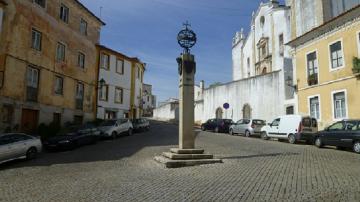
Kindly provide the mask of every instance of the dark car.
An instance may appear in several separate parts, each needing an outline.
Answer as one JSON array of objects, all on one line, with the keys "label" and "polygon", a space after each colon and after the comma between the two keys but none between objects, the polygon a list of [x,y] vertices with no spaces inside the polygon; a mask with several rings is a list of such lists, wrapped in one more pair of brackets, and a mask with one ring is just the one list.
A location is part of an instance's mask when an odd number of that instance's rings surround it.
[{"label": "dark car", "polygon": [[150,128],[150,124],[148,120],[144,118],[136,118],[138,119],[133,119],[132,121],[133,127],[135,131],[141,131],[146,130],[147,132]]},{"label": "dark car", "polygon": [[209,120],[202,124],[201,126],[201,130],[205,131],[206,130],[211,130],[217,133],[220,132],[228,133],[229,131],[230,126],[235,123],[230,119],[209,119]]},{"label": "dark car", "polygon": [[81,126],[69,126],[61,130],[57,135],[46,140],[43,143],[44,148],[48,150],[62,150],[73,149],[80,146],[97,143],[96,142],[100,139],[100,132],[96,127],[95,125],[89,123]]},{"label": "dark car", "polygon": [[315,145],[320,148],[327,145],[331,146],[335,146],[340,149],[347,148],[352,148],[354,152],[359,153],[360,153],[360,120],[344,120],[335,123],[332,125],[328,127],[323,131],[320,131],[316,137],[315,141]]}]

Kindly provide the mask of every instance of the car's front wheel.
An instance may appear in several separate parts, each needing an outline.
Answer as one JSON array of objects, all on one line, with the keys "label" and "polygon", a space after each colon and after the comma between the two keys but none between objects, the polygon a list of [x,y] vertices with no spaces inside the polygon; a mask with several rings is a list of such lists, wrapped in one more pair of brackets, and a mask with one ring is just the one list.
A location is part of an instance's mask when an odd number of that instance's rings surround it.
[{"label": "car's front wheel", "polygon": [[26,153],[26,159],[28,160],[35,159],[37,155],[37,149],[33,147],[29,149],[28,149]]},{"label": "car's front wheel", "polygon": [[319,148],[322,148],[323,147],[323,143],[320,137],[317,137],[315,141],[315,146]]},{"label": "car's front wheel", "polygon": [[288,140],[290,144],[295,144],[296,142],[296,140],[295,135],[291,134],[288,136]]},{"label": "car's front wheel", "polygon": [[360,141],[358,141],[354,143],[353,148],[354,152],[360,154]]},{"label": "car's front wheel", "polygon": [[234,129],[229,129],[229,133],[230,135],[234,135],[233,130]]},{"label": "car's front wheel", "polygon": [[131,128],[128,129],[128,134],[129,136],[133,135],[133,129]]},{"label": "car's front wheel", "polygon": [[245,131],[245,135],[246,137],[250,137],[250,133],[247,129],[247,131]]}]

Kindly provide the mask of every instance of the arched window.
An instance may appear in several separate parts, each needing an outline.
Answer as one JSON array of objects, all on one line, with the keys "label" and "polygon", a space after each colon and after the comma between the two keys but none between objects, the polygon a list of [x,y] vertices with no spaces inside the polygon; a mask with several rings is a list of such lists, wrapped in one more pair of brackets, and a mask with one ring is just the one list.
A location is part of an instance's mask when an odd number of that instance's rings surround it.
[{"label": "arched window", "polygon": [[242,111],[243,111],[243,119],[251,119],[251,108],[249,104],[245,104]]},{"label": "arched window", "polygon": [[261,27],[263,27],[265,23],[265,18],[266,17],[262,16],[261,15],[260,22]]}]

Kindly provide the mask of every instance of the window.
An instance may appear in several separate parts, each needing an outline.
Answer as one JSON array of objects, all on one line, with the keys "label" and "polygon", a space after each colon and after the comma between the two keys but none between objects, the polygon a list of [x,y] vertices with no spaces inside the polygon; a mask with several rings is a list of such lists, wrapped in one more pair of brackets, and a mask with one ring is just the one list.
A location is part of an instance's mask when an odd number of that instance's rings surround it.
[{"label": "window", "polygon": [[87,35],[87,22],[83,19],[81,19],[80,22],[80,33],[83,35]]},{"label": "window", "polygon": [[65,45],[59,42],[58,41],[56,52],[56,60],[59,61],[65,61]]},{"label": "window", "polygon": [[85,67],[85,55],[83,53],[79,52],[78,55],[78,66],[84,69]]},{"label": "window", "polygon": [[283,56],[284,54],[284,39],[283,34],[280,34],[279,37],[279,50],[280,56]]},{"label": "window", "polygon": [[150,102],[150,96],[147,96],[147,102]]},{"label": "window", "polygon": [[280,122],[280,118],[279,119],[275,119],[272,123],[271,126],[279,126]]},{"label": "window", "polygon": [[320,109],[319,98],[320,97],[316,96],[309,99],[310,115],[310,116],[315,118],[319,120],[320,118]]},{"label": "window", "polygon": [[356,122],[346,122],[346,125],[345,130],[355,131],[358,130],[357,125],[358,127],[358,123]]},{"label": "window", "polygon": [[55,94],[59,95],[63,95],[63,78],[59,76],[55,76]]},{"label": "window", "polygon": [[334,93],[333,96],[334,114],[334,118],[337,119],[346,118],[347,116],[346,107],[346,103],[345,92],[337,92],[339,93]]},{"label": "window", "polygon": [[108,70],[109,68],[109,55],[105,54],[101,54],[101,68],[106,69]]},{"label": "window", "polygon": [[3,123],[11,124],[10,123],[12,122],[13,118],[14,109],[13,106],[9,105],[3,105],[1,113],[1,119]]},{"label": "window", "polygon": [[34,0],[34,4],[35,3],[39,5],[44,8],[45,8],[46,2],[46,0]]},{"label": "window", "polygon": [[294,114],[294,106],[290,106],[286,108],[286,113],[287,115],[291,115]]},{"label": "window", "polygon": [[116,72],[120,74],[124,74],[124,61],[119,59],[117,59],[116,68]]},{"label": "window", "polygon": [[31,67],[28,67],[27,72],[27,100],[30,101],[37,101],[38,93],[39,74],[39,70]]},{"label": "window", "polygon": [[41,44],[42,38],[42,33],[36,30],[37,29],[32,29],[32,45],[31,47],[36,50],[41,51],[41,50],[42,42]]},{"label": "window", "polygon": [[316,52],[312,52],[312,53],[307,54],[306,58],[307,60],[307,68],[308,84],[309,86],[318,84],[318,69],[317,54]]},{"label": "window", "polygon": [[123,89],[118,87],[115,89],[115,102],[118,103],[122,104],[123,102]]},{"label": "window", "polygon": [[137,70],[138,70],[137,73],[137,78],[140,79],[140,67],[138,67]]},{"label": "window", "polygon": [[104,87],[103,85],[99,91],[99,100],[106,101],[108,100],[108,85],[104,85]]},{"label": "window", "polygon": [[77,83],[76,90],[76,109],[83,109],[83,105],[84,91],[84,84],[80,83]]},{"label": "window", "polygon": [[338,122],[334,124],[329,127],[328,130],[333,131],[339,130],[343,130],[344,129],[344,125],[343,122]]},{"label": "window", "polygon": [[265,23],[265,18],[266,17],[262,16],[260,18],[260,26],[263,27]]},{"label": "window", "polygon": [[331,67],[332,69],[341,68],[343,65],[343,61],[342,46],[341,41],[339,41],[332,44],[330,46],[330,53]]},{"label": "window", "polygon": [[61,4],[60,11],[60,19],[65,22],[68,23],[69,17],[69,8],[67,7],[63,4]]}]

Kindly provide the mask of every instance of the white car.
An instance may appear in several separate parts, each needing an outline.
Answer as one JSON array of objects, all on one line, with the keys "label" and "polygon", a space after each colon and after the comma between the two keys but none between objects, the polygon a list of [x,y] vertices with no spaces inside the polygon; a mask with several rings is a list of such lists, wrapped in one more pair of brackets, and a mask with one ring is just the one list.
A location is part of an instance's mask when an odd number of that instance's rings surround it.
[{"label": "white car", "polygon": [[32,136],[20,133],[8,133],[6,134],[0,134],[0,163],[2,163],[13,160],[23,158],[29,159],[33,159],[36,158],[37,154],[42,151],[42,145],[40,139]]},{"label": "white car", "polygon": [[133,126],[130,120],[123,118],[125,119],[111,120],[107,120],[100,124],[98,129],[102,132],[99,133],[104,137],[110,137],[114,139],[121,134],[133,135]]},{"label": "white car", "polygon": [[261,128],[261,138],[266,140],[270,138],[276,138],[280,140],[286,139],[292,144],[296,143],[296,141],[300,140],[304,140],[309,143],[313,143],[315,137],[318,130],[317,121],[316,119],[308,116],[294,115],[285,115],[277,118],[270,124],[265,126]]}]

